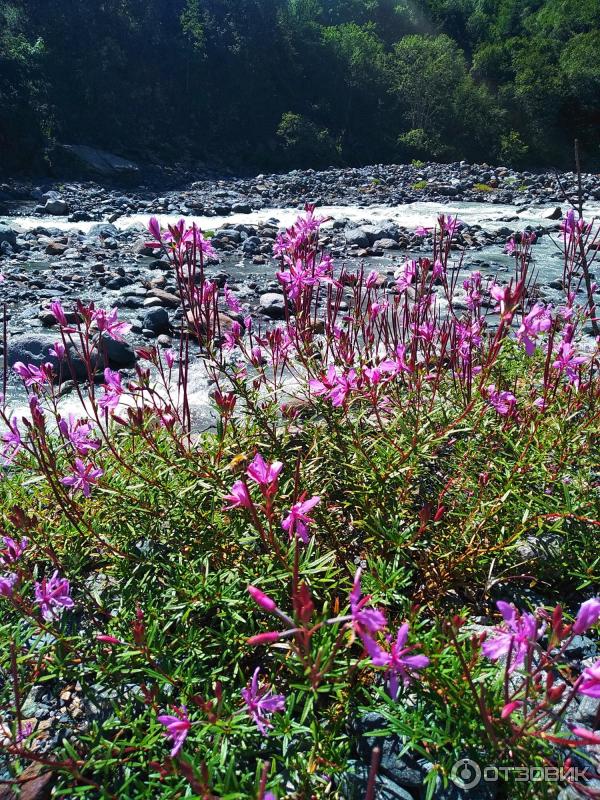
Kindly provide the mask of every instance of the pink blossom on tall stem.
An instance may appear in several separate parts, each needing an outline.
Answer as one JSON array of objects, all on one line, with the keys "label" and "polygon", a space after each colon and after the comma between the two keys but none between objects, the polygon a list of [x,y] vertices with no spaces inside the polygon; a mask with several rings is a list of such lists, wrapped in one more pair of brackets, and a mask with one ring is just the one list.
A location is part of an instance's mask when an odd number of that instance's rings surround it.
[{"label": "pink blossom on tall stem", "polygon": [[29,545],[29,541],[27,537],[22,537],[20,543],[5,535],[2,539],[4,546],[0,551],[0,565],[5,567],[13,564],[19,560]]},{"label": "pink blossom on tall stem", "polygon": [[65,312],[60,301],[57,300],[50,303],[50,309],[52,313],[61,327],[66,328],[68,324]]},{"label": "pink blossom on tall stem", "polygon": [[581,678],[581,682],[578,684],[577,691],[581,694],[596,698],[600,698],[600,661],[597,661],[582,672]]},{"label": "pink blossom on tall stem", "polygon": [[270,686],[264,684],[259,686],[258,677],[261,667],[256,667],[251,681],[241,693],[245,704],[247,713],[255,723],[258,729],[262,735],[267,735],[268,729],[273,727],[270,718],[275,712],[284,710],[286,701],[284,695],[278,695],[274,694]]},{"label": "pink blossom on tall stem", "polygon": [[529,648],[543,635],[544,626],[540,627],[534,615],[527,613],[521,613],[514,606],[503,601],[498,601],[497,606],[504,620],[503,626],[495,628],[493,634],[484,641],[482,647],[483,654],[492,661],[496,661],[510,653],[511,661],[508,671],[513,672],[516,668],[522,665]]},{"label": "pink blossom on tall stem", "polygon": [[279,461],[275,461],[271,464],[266,463],[261,454],[257,453],[247,469],[247,474],[249,478],[255,482],[268,494],[272,494],[276,491],[278,478],[283,468],[283,463]]},{"label": "pink blossom on tall stem", "polygon": [[411,671],[422,669],[429,665],[429,659],[423,655],[408,655],[417,645],[406,646],[409,632],[409,623],[404,623],[398,630],[395,642],[391,637],[386,637],[390,648],[389,651],[382,648],[369,636],[363,636],[363,644],[374,665],[386,667],[385,672],[388,683],[390,696],[393,700],[397,698],[401,679],[405,687],[411,681]]},{"label": "pink blossom on tall stem", "polygon": [[3,445],[0,451],[0,455],[2,459],[2,463],[6,466],[11,463],[22,448],[22,440],[17,418],[14,416],[8,425],[8,429],[2,434],[1,438]]},{"label": "pink blossom on tall stem", "polygon": [[499,391],[493,383],[486,388],[487,399],[490,405],[502,416],[508,416],[512,414],[516,407],[516,397],[511,392],[505,391]]},{"label": "pink blossom on tall stem", "polygon": [[587,223],[582,219],[576,218],[574,209],[570,209],[567,213],[565,219],[561,221],[560,227],[566,237],[570,238],[577,233],[582,234],[588,233],[591,229],[593,225]]},{"label": "pink blossom on tall stem", "polygon": [[352,624],[355,631],[361,637],[375,633],[386,626],[386,618],[382,612],[373,608],[364,608],[372,600],[370,595],[361,596],[362,592],[361,587],[361,569],[359,568],[356,572],[354,579],[353,588],[349,596],[351,612]]},{"label": "pink blossom on tall stem", "polygon": [[288,512],[288,516],[284,518],[281,524],[284,531],[288,533],[291,540],[295,534],[305,544],[309,542],[308,526],[315,521],[308,514],[320,501],[320,496],[314,496],[307,500],[295,503]]},{"label": "pink blossom on tall stem", "polygon": [[98,399],[98,406],[105,410],[114,410],[119,406],[120,399],[124,392],[122,385],[121,377],[119,373],[106,367],[104,371],[105,384],[103,388],[105,392]]},{"label": "pink blossom on tall stem", "polygon": [[14,591],[14,589],[18,580],[18,576],[13,573],[9,573],[4,575],[0,575],[0,596],[11,597]]},{"label": "pink blossom on tall stem", "polygon": [[232,486],[229,494],[224,496],[224,500],[229,502],[224,506],[224,510],[230,510],[236,508],[252,508],[252,502],[246,485],[242,480],[238,480]]},{"label": "pink blossom on tall stem", "polygon": [[173,746],[170,755],[172,759],[178,754],[182,747],[192,726],[191,720],[189,720],[186,707],[182,706],[173,709],[175,715],[164,714],[157,717],[158,722],[166,727],[165,736],[173,742]]},{"label": "pink blossom on tall stem", "polygon": [[233,349],[238,343],[242,334],[242,327],[239,322],[233,320],[230,330],[223,333],[223,345],[224,349],[229,350]]},{"label": "pink blossom on tall stem", "polygon": [[568,382],[572,384],[577,388],[580,381],[580,365],[586,362],[586,358],[582,356],[576,356],[574,347],[572,343],[565,333],[556,354],[556,358],[552,364],[553,368],[565,373]]},{"label": "pink blossom on tall stem", "polygon": [[71,413],[67,419],[59,419],[58,427],[63,436],[68,440],[76,451],[81,455],[85,455],[100,448],[100,442],[93,438],[93,429],[88,420],[82,419],[78,419]]},{"label": "pink blossom on tall stem", "polygon": [[91,463],[86,464],[79,458],[76,457],[73,472],[69,475],[59,480],[64,485],[72,487],[73,491],[81,491],[85,497],[89,497],[91,492],[91,486],[97,483],[97,481],[104,473],[102,469],[96,467]]},{"label": "pink blossom on tall stem", "polygon": [[237,313],[241,313],[242,307],[240,302],[235,294],[231,291],[227,285],[225,285],[224,290],[225,299],[227,307],[231,310]]},{"label": "pink blossom on tall stem", "polygon": [[35,603],[39,605],[42,616],[45,620],[50,621],[56,619],[61,615],[65,608],[69,609],[74,607],[74,603],[70,595],[70,585],[68,580],[60,577],[56,570],[49,580],[45,578],[40,582],[35,582]]},{"label": "pink blossom on tall stem", "polygon": [[573,633],[577,635],[583,634],[600,620],[600,598],[594,597],[584,602],[579,609],[576,619],[573,625]]},{"label": "pink blossom on tall stem", "polygon": [[124,322],[119,322],[117,318],[118,310],[115,306],[109,311],[102,309],[98,309],[93,312],[92,316],[99,331],[105,333],[111,338],[117,341],[124,341],[123,337],[131,330],[131,324]]},{"label": "pink blossom on tall stem", "polygon": [[413,282],[416,276],[417,270],[417,264],[415,260],[408,260],[403,268],[396,273],[396,287],[398,292],[401,293],[405,292]]},{"label": "pink blossom on tall stem", "polygon": [[53,368],[51,363],[47,362],[38,367],[33,364],[26,365],[21,362],[16,362],[13,366],[13,370],[24,382],[26,387],[39,386],[50,383],[53,372]]},{"label": "pink blossom on tall stem", "polygon": [[517,340],[522,343],[525,347],[526,354],[530,356],[535,352],[535,340],[540,333],[548,332],[552,325],[552,317],[550,312],[542,303],[536,303],[524,319],[516,333]]},{"label": "pink blossom on tall stem", "polygon": [[254,601],[262,608],[267,611],[272,612],[276,610],[277,606],[275,602],[258,588],[249,584],[246,589]]},{"label": "pink blossom on tall stem", "polygon": [[64,343],[61,341],[56,341],[53,345],[53,347],[49,350],[49,354],[54,357],[59,361],[65,360],[66,356],[66,349]]},{"label": "pink blossom on tall stem", "polygon": [[406,346],[400,342],[397,346],[393,357],[385,360],[379,364],[379,368],[383,371],[389,373],[392,377],[396,377],[403,372],[412,373],[413,371],[412,367],[406,362]]}]

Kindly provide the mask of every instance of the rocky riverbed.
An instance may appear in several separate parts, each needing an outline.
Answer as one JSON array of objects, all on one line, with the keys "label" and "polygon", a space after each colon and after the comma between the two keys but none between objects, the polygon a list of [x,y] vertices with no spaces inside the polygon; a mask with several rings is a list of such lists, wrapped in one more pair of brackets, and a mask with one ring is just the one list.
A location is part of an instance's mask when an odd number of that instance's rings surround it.
[{"label": "rocky riverbed", "polygon": [[[538,235],[535,261],[538,295],[551,301],[560,299],[562,259],[552,240],[558,238],[560,219],[576,189],[574,174],[537,174],[463,163],[456,164],[390,165],[316,172],[312,170],[236,179],[205,179],[158,194],[154,185],[126,189],[91,182],[35,185],[16,182],[0,186],[0,269],[5,279],[0,288],[6,308],[9,337],[8,364],[21,360],[39,362],[46,359],[58,332],[48,303],[57,298],[69,309],[77,299],[119,309],[119,314],[133,325],[128,345],[112,345],[109,355],[112,367],[131,368],[135,362],[135,346],[152,343],[169,348],[179,327],[180,313],[174,278],[165,257],[148,248],[145,226],[149,217],[156,214],[163,223],[183,217],[196,220],[205,231],[209,230],[219,258],[206,266],[208,277],[234,290],[245,310],[266,322],[284,317],[284,299],[274,273],[278,265],[271,252],[276,237],[306,203],[315,203],[329,220],[324,229],[323,242],[339,265],[366,262],[392,284],[395,270],[407,259],[430,251],[431,239],[414,233],[418,225],[433,226],[438,213],[457,215],[464,223],[455,241],[456,259],[466,273],[474,268],[499,281],[512,269],[511,259],[502,252],[512,233],[528,228]],[[600,176],[584,175],[582,180],[587,216],[600,214]]]}]

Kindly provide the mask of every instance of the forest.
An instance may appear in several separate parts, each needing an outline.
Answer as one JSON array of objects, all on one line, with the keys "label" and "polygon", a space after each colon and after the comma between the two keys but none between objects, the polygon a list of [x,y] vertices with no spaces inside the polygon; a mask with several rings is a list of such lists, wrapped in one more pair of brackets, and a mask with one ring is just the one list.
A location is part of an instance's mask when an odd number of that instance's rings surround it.
[{"label": "forest", "polygon": [[6,175],[51,170],[55,144],[87,144],[149,164],[209,165],[242,171],[429,160],[448,162],[463,159],[522,167],[572,166],[572,140],[578,137],[587,168],[600,166],[600,3],[596,0],[568,3],[563,0],[100,0],[0,0],[0,168]]}]

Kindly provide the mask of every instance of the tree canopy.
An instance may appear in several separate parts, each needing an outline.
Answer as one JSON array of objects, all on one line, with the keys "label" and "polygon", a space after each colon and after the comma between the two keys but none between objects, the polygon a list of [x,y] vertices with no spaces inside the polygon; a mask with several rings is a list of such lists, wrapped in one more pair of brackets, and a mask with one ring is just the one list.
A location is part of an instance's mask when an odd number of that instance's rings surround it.
[{"label": "tree canopy", "polygon": [[600,6],[596,0],[568,4],[557,0],[143,0],[0,0],[0,166],[6,170],[45,169],[55,142],[98,146],[142,161],[226,164],[234,168],[284,168],[419,158],[489,160],[537,165],[570,163],[572,138],[579,137],[588,166],[600,165]]}]

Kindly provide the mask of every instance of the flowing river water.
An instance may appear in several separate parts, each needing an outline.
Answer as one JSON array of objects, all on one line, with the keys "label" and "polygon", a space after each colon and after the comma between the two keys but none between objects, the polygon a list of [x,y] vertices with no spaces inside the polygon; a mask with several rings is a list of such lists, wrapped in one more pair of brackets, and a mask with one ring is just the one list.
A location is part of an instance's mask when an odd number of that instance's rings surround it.
[{"label": "flowing river water", "polygon": [[[468,226],[479,226],[486,231],[494,232],[504,228],[515,231],[542,226],[550,230],[558,224],[549,217],[557,206],[548,204],[525,207],[490,203],[449,202],[444,204],[428,202],[416,202],[397,206],[322,206],[317,209],[318,216],[332,218],[324,225],[325,229],[341,219],[353,224],[371,224],[390,221],[411,231],[420,226],[433,227],[440,213],[456,216]],[[185,216],[187,224],[194,222],[204,231],[212,231],[225,226],[229,228],[239,224],[260,225],[273,220],[281,229],[290,226],[301,212],[300,208],[267,208],[249,213],[231,214],[225,216]],[[559,231],[541,237],[533,250],[533,265],[539,284],[544,285],[562,277],[563,261],[559,246],[561,239]],[[14,228],[24,232],[43,227],[63,232],[79,231],[86,233],[99,222],[69,222],[65,217],[15,216],[3,218]],[[513,259],[504,253],[501,245],[493,245],[479,250],[465,251],[463,258],[465,274],[471,269],[479,268],[480,263],[491,264],[501,273],[513,268]],[[210,424],[210,407],[207,380],[199,368],[191,373],[191,399],[199,427]],[[148,222],[148,215],[123,215],[112,223],[121,231],[132,227],[145,228]],[[8,400],[18,417],[26,412],[25,397],[20,387],[11,381]],[[233,263],[227,263],[227,271],[235,279],[242,279],[250,268],[256,274],[257,268],[243,258]],[[371,266],[382,271],[398,263],[398,258],[410,257],[410,253],[399,254],[396,250],[392,261],[389,257],[368,258]],[[75,393],[61,399],[61,410],[65,413],[82,411]],[[591,220],[600,218],[600,202],[590,202],[585,204],[585,219]],[[176,222],[181,216],[157,214],[161,225]],[[272,273],[272,264],[264,268],[263,274]],[[600,276],[600,268],[593,265],[592,272]]]}]

